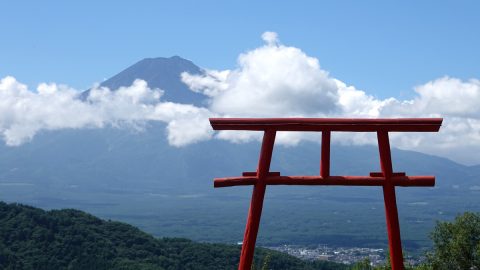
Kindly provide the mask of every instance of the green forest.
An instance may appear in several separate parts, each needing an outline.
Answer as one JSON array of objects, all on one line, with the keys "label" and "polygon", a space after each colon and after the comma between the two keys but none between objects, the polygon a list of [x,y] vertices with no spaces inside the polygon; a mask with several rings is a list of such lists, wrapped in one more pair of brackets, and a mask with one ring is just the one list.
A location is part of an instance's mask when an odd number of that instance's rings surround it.
[{"label": "green forest", "polygon": [[[156,238],[128,224],[109,220],[103,220],[82,211],[71,209],[45,211],[41,209],[19,204],[8,204],[0,201],[0,269],[33,269],[37,270],[48,269],[162,269],[170,270],[192,269],[237,269],[240,247],[236,245],[200,243],[178,238]],[[424,264],[416,266],[406,266],[406,269],[426,270],[469,269],[480,269],[480,213],[467,213],[458,216],[453,222],[439,222],[430,236],[433,242],[433,248],[427,253]],[[388,260],[384,266],[372,267],[367,259],[350,266],[331,262],[322,261],[306,262],[283,253],[257,247],[253,269],[257,270],[280,269],[309,269],[334,270],[338,269],[367,270],[390,270]]]},{"label": "green forest", "polygon": [[[83,269],[166,269],[170,270],[185,269],[236,269],[238,262],[240,247],[235,245],[199,243],[184,239],[172,238],[164,238],[158,239],[130,225],[120,222],[103,220],[81,211],[70,209],[45,211],[41,209],[23,205],[0,202],[0,269]],[[348,269],[345,265],[328,262],[306,262],[285,254],[265,249],[258,248],[255,257],[255,267],[261,270],[266,263],[270,269]]]},{"label": "green forest", "polygon": [[[437,222],[435,229],[431,232],[430,237],[433,242],[433,249],[426,253],[426,258],[423,264],[415,266],[406,265],[405,270],[475,270],[480,269],[480,213],[465,212],[455,218],[455,220],[450,222],[446,221]],[[387,261],[384,266],[372,267],[368,259],[357,263],[351,267],[352,270],[391,270],[387,255]]]}]

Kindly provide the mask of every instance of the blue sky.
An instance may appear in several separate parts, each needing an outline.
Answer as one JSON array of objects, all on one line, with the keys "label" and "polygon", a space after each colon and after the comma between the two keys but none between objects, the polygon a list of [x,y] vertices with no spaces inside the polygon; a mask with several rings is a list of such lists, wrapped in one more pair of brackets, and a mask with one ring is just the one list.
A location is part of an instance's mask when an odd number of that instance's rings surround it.
[{"label": "blue sky", "polygon": [[380,98],[390,97],[409,98],[412,94],[412,87],[446,75],[461,79],[478,78],[480,73],[480,15],[480,1],[404,1],[398,4],[391,1],[165,1],[20,1],[1,2],[0,30],[2,35],[0,43],[0,78],[11,75],[32,87],[41,82],[54,82],[67,84],[78,89],[86,89],[94,83],[111,76],[139,60],[148,57],[180,55],[203,67],[215,69],[230,69],[235,67],[238,55],[263,44],[260,35],[265,31],[276,31],[283,44],[300,48],[310,56],[318,58],[323,69],[329,71],[332,76]]},{"label": "blue sky", "polygon": [[[354,1],[71,1],[16,1],[0,3],[0,135],[7,145],[19,145],[33,140],[38,131],[100,127],[122,123],[140,124],[149,121],[165,121],[169,143],[179,147],[204,140],[223,139],[234,141],[247,141],[255,138],[213,133],[207,119],[213,117],[444,117],[441,133],[431,134],[404,135],[391,139],[396,147],[448,157],[466,164],[479,164],[480,138],[480,18],[480,1]],[[169,56],[180,55],[208,70],[199,76],[182,74],[182,79],[192,90],[202,94],[205,102],[199,107],[188,104],[170,103],[162,98],[161,90],[150,89],[146,82],[138,81],[122,91],[107,92],[93,87],[87,104],[77,98],[79,91],[87,89],[144,58]],[[338,139],[350,144],[368,144],[376,141],[361,135]],[[294,144],[311,137],[291,135],[278,139],[288,144]]]}]

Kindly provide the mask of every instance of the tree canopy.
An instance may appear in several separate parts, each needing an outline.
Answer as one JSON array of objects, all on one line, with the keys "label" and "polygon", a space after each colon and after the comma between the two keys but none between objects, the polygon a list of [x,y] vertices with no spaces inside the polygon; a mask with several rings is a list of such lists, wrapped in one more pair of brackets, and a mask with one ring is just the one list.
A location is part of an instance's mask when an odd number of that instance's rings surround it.
[{"label": "tree canopy", "polygon": [[445,269],[453,270],[457,269],[461,270],[466,269],[480,269],[480,213],[467,213],[457,216],[453,222],[438,222],[435,229],[431,235],[434,245],[433,252],[428,257],[428,264],[434,269],[442,270]]},{"label": "tree canopy", "polygon": [[[70,269],[161,269],[169,270],[192,269],[206,269],[210,270],[221,269],[236,269],[238,262],[240,247],[236,245],[197,243],[186,239],[170,238],[158,239],[130,225],[119,222],[102,220],[84,212],[72,209],[45,211],[41,209],[18,204],[7,204],[0,201],[0,269]],[[259,248],[255,255],[255,263],[259,268],[268,264],[269,269],[304,269],[308,270],[321,269],[346,269],[345,265],[326,262],[319,263],[307,262],[285,254],[265,249]]]},{"label": "tree canopy", "polygon": [[[433,240],[433,249],[428,253],[426,262],[421,265],[413,267],[407,265],[405,269],[418,270],[480,270],[480,213],[475,213],[468,212],[457,216],[453,222],[445,222],[439,221],[429,237]],[[370,261],[366,259],[353,265],[351,269],[358,270],[387,270],[391,269],[389,260],[387,255],[387,261],[384,266],[374,267],[370,266]]]}]

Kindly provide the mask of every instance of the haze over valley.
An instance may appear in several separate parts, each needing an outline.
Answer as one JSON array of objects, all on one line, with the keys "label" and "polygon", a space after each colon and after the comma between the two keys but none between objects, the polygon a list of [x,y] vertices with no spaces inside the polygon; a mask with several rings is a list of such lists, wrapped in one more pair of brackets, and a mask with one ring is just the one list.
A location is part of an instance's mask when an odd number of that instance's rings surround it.
[{"label": "haze over valley", "polygon": [[[7,202],[19,202],[46,209],[61,208],[81,209],[103,218],[127,222],[159,237],[182,237],[205,242],[237,243],[241,241],[250,198],[251,186],[213,190],[213,177],[232,176],[255,169],[260,145],[257,135],[214,133],[208,125],[208,116],[241,116],[246,107],[241,102],[252,102],[252,111],[245,111],[245,116],[298,116],[317,117],[350,115],[359,117],[396,116],[413,116],[412,112],[407,112],[412,103],[426,108],[426,116],[446,115],[445,124],[440,133],[393,138],[393,150],[394,171],[405,171],[411,175],[435,175],[437,179],[435,188],[398,188],[398,200],[403,242],[407,249],[416,252],[430,245],[428,235],[437,220],[450,220],[460,211],[480,211],[480,166],[473,165],[477,159],[469,153],[478,149],[474,142],[457,140],[461,147],[472,148],[464,153],[453,153],[455,146],[450,137],[457,136],[457,126],[470,122],[470,128],[477,132],[471,117],[446,110],[428,114],[439,102],[428,90],[437,89],[443,94],[450,94],[443,86],[460,84],[468,95],[480,94],[478,81],[463,82],[453,78],[440,78],[417,88],[418,96],[410,101],[378,99],[339,81],[320,68],[316,59],[309,57],[297,48],[280,45],[275,33],[268,32],[263,35],[266,45],[239,56],[239,66],[236,70],[218,71],[204,69],[179,56],[143,59],[102,83],[84,91],[77,91],[58,84],[41,84],[36,92],[28,90],[12,77],[4,78],[0,84],[0,93],[6,100],[36,105],[38,109],[27,116],[21,107],[14,110],[7,104],[0,105],[1,110],[10,110],[11,118],[2,117],[1,131],[6,143],[0,146],[0,198]],[[282,186],[268,188],[258,245],[274,246],[283,244],[382,247],[386,245],[385,221],[381,188],[359,187],[303,187]],[[274,151],[271,171],[279,171],[283,174],[316,175],[319,169],[320,136],[310,134],[279,134],[279,144]],[[379,170],[378,151],[373,137],[357,134],[352,137],[333,133],[332,175],[363,175]],[[309,84],[295,83],[286,85],[279,100],[272,99],[271,92],[257,98],[253,92],[241,92],[242,87],[260,88],[268,84],[261,82],[257,85],[245,84],[257,72],[249,65],[265,63],[263,54],[274,52],[273,61],[281,62],[293,57],[293,63],[306,64],[302,71],[295,67],[287,69],[301,77],[304,71],[316,79]],[[263,98],[272,101],[272,108],[265,108],[255,101]],[[229,107],[225,102],[234,98],[241,99],[238,106]],[[312,98],[320,99],[310,104],[305,101]],[[445,158],[449,152],[456,161]],[[42,109],[44,101],[52,105]],[[270,91],[280,88],[274,85]]]}]

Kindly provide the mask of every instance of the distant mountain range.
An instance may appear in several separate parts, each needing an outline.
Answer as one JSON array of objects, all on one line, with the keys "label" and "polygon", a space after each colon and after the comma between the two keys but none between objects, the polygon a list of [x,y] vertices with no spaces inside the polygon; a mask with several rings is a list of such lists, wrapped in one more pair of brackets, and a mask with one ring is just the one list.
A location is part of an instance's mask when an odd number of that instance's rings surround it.
[{"label": "distant mountain range", "polygon": [[[251,188],[243,187],[213,190],[213,177],[238,175],[243,171],[255,170],[259,148],[259,143],[235,144],[217,140],[206,141],[180,148],[169,146],[165,136],[165,124],[150,122],[144,132],[115,128],[49,131],[41,133],[30,143],[17,147],[0,146],[0,200],[25,203],[44,208],[78,208],[100,216],[128,222],[158,236],[185,237],[200,241],[233,242],[241,241]],[[263,245],[292,244],[315,244],[381,246],[386,243],[382,192],[380,188],[312,187],[289,187],[268,187],[263,219],[258,242]],[[480,166],[465,166],[447,159],[415,152],[393,149],[394,171],[405,171],[409,174],[437,175],[436,188],[397,188],[403,240],[407,247],[413,249],[428,245],[427,235],[437,219],[451,219],[461,211],[480,211]],[[165,90],[164,100],[199,105],[205,104],[202,96],[189,90],[180,80],[180,72],[201,73],[202,69],[187,60],[175,56],[170,58],[154,58],[144,59],[102,83],[112,89],[130,85],[136,77],[146,80],[151,88],[158,87]],[[332,149],[332,174],[357,175],[379,170],[378,149],[373,146],[346,146],[334,145]],[[276,147],[271,169],[286,174],[318,174],[320,146],[314,143],[302,143],[296,147]]]}]

